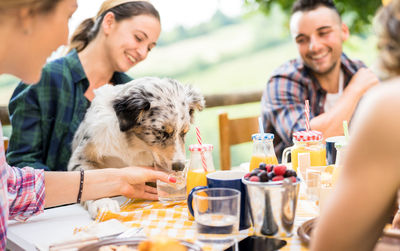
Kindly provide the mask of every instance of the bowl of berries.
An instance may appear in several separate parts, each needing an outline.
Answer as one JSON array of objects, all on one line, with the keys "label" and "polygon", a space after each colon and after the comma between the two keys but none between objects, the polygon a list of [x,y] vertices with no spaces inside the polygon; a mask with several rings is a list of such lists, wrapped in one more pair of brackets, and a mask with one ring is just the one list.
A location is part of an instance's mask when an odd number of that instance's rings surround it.
[{"label": "bowl of berries", "polygon": [[298,196],[300,180],[297,176],[296,172],[284,165],[273,165],[260,163],[259,167],[246,174],[241,180],[245,185],[250,207],[254,230],[256,235],[262,235],[282,237],[288,237],[293,235],[293,228]]}]

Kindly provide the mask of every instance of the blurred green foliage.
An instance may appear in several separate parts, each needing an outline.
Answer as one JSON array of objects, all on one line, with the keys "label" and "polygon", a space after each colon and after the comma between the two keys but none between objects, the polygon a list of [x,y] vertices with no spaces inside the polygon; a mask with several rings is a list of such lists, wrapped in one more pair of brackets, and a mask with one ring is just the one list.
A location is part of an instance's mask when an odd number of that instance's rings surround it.
[{"label": "blurred green foliage", "polygon": [[177,41],[181,41],[182,39],[186,39],[200,36],[205,35],[220,28],[220,27],[240,22],[242,20],[238,17],[229,17],[223,14],[221,11],[217,10],[210,20],[211,21],[194,26],[195,27],[186,28],[182,26],[178,26],[171,31],[167,33],[163,34],[157,42],[158,46],[165,46],[172,43]]},{"label": "blurred green foliage", "polygon": [[[368,31],[374,15],[377,10],[382,4],[380,0],[336,0],[335,3],[337,8],[343,19],[349,27],[352,32],[359,33],[363,33]],[[287,15],[290,15],[292,4],[296,1],[292,0],[244,0],[245,2],[251,9],[263,12],[267,15],[269,15],[274,6],[279,6],[282,11]]]}]

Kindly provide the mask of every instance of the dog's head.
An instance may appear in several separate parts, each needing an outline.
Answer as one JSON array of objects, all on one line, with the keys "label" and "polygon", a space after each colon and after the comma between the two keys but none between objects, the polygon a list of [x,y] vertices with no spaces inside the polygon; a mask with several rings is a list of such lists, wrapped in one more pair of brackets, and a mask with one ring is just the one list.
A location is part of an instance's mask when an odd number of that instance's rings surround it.
[{"label": "dog's head", "polygon": [[184,150],[185,137],[190,127],[194,120],[194,114],[195,110],[201,111],[204,107],[204,98],[200,93],[188,85],[182,85],[178,81],[171,79],[163,79],[152,77],[147,77],[131,81],[126,84],[121,91],[113,101],[113,106],[118,119],[120,130],[127,135],[126,137],[132,147],[139,148],[152,153],[155,165],[163,168],[174,169],[180,169],[184,163],[185,157],[185,148]]}]

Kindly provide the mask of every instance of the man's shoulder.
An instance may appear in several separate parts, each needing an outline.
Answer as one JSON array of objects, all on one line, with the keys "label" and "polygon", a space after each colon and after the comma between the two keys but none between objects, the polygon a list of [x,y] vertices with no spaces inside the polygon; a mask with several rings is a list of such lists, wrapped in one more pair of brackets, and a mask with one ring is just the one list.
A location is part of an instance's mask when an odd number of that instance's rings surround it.
[{"label": "man's shoulder", "polygon": [[286,79],[287,81],[296,82],[306,82],[310,81],[311,77],[306,70],[304,66],[304,64],[300,58],[296,58],[288,61],[281,65],[273,71],[269,79],[271,80],[282,79]]},{"label": "man's shoulder", "polygon": [[277,68],[274,70],[271,76],[286,75],[290,75],[296,72],[298,72],[302,70],[303,68],[303,64],[301,60],[297,58],[296,59],[292,59],[282,64]]},{"label": "man's shoulder", "polygon": [[344,53],[342,53],[341,60],[342,64],[347,70],[353,74],[354,74],[361,68],[366,67],[366,65],[361,60],[357,59],[351,59]]}]

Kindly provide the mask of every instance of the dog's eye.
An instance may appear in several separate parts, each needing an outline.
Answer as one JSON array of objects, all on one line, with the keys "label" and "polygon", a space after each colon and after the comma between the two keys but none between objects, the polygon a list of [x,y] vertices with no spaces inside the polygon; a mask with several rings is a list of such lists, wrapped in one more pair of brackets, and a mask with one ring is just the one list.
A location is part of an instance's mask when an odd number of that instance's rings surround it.
[{"label": "dog's eye", "polygon": [[189,115],[192,116],[194,112],[194,109],[190,109],[189,111]]},{"label": "dog's eye", "polygon": [[165,131],[163,131],[162,134],[163,138],[166,139],[170,138],[171,136],[171,134],[170,134]]},{"label": "dog's eye", "polygon": [[186,135],[187,131],[182,131],[180,134],[180,135],[183,139]]}]

